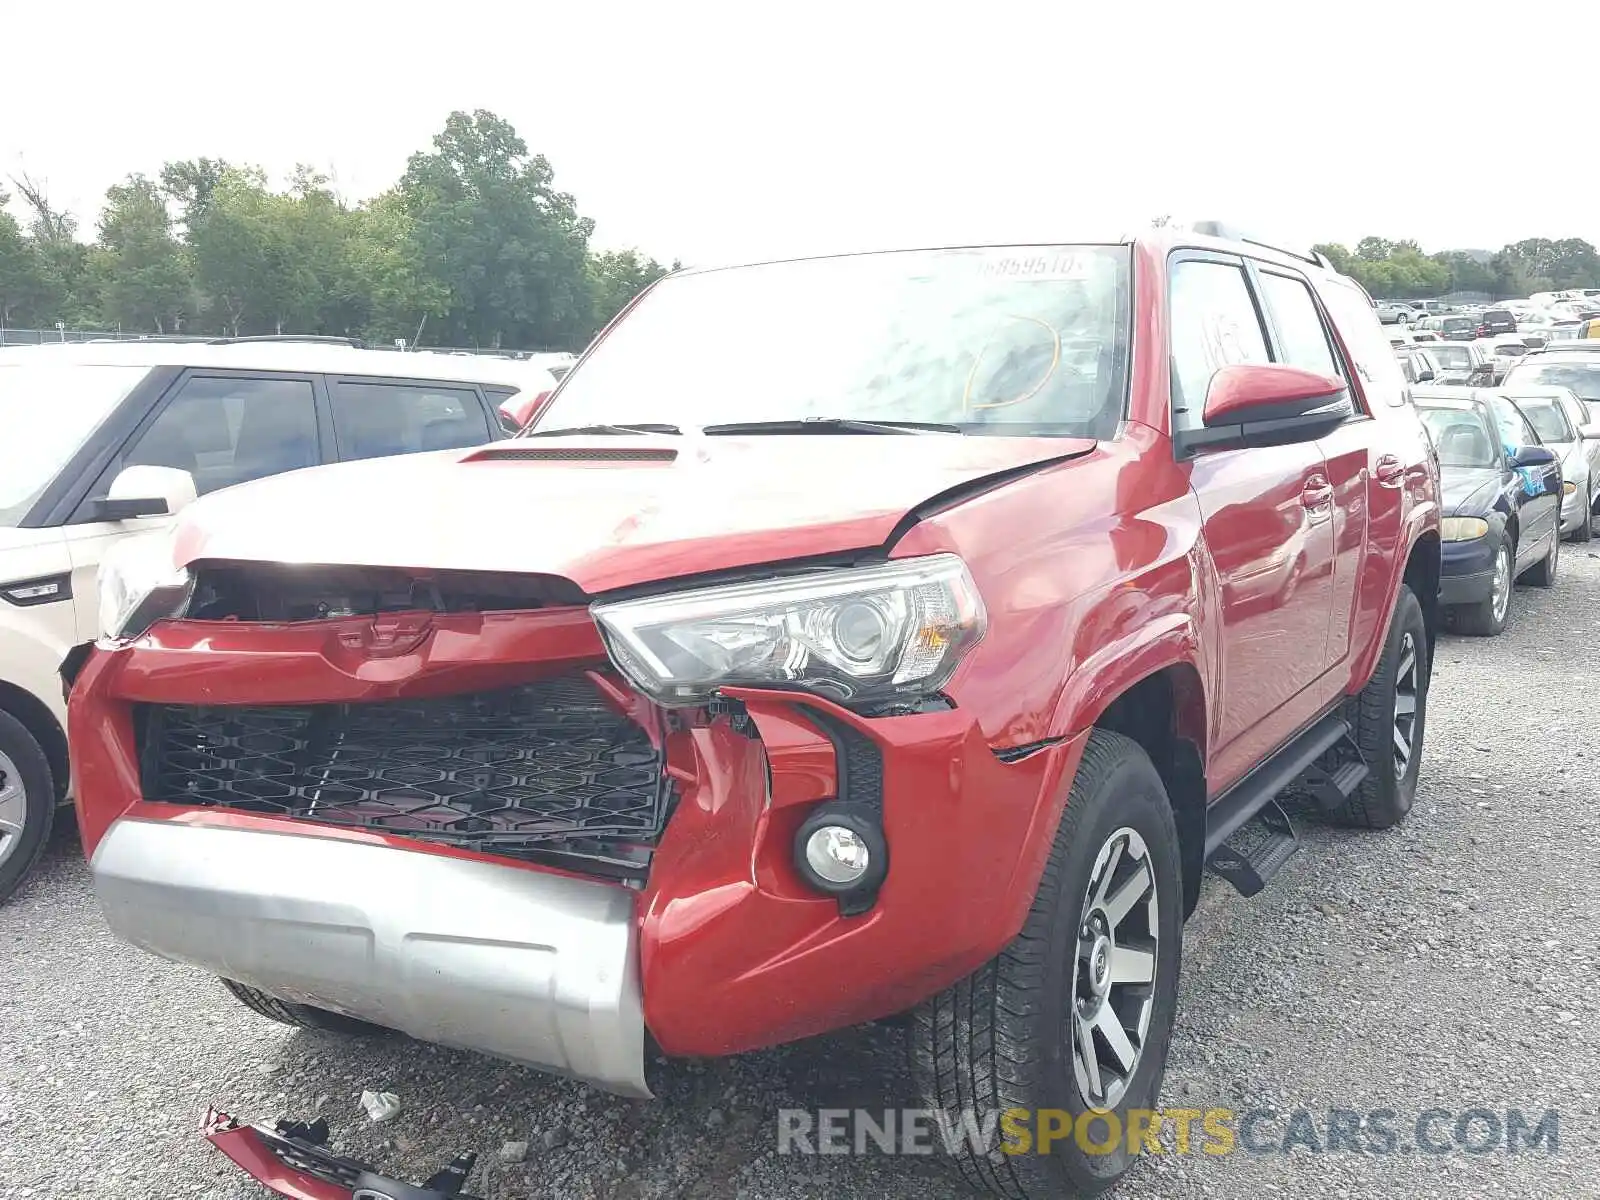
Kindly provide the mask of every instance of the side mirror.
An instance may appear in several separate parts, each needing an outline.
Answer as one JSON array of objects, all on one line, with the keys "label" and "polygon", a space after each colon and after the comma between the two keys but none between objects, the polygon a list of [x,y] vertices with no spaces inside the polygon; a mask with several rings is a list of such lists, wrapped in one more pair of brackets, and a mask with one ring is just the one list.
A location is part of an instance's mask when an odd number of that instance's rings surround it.
[{"label": "side mirror", "polygon": [[1511,466],[1516,467],[1533,467],[1554,464],[1559,460],[1553,451],[1545,446],[1520,446],[1511,460]]},{"label": "side mirror", "polygon": [[504,401],[499,407],[502,423],[512,433],[520,432],[537,418],[553,394],[553,390],[547,390],[531,395],[526,392],[520,392]]},{"label": "side mirror", "polygon": [[93,519],[103,521],[118,521],[175,514],[196,499],[196,484],[188,471],[166,467],[137,465],[124,468],[113,480],[106,498],[95,502],[92,509]]},{"label": "side mirror", "polygon": [[1274,446],[1316,440],[1341,425],[1353,411],[1346,385],[1337,378],[1281,364],[1227,365],[1212,375],[1203,410],[1203,428],[1178,432],[1173,437],[1180,456],[1204,450]]},{"label": "side mirror", "polygon": [[1424,368],[1418,375],[1418,382],[1431,382],[1435,380],[1435,374],[1431,369]]},{"label": "side mirror", "polygon": [[1600,440],[1600,424],[1586,424],[1579,427],[1579,432],[1582,439],[1589,440]]}]

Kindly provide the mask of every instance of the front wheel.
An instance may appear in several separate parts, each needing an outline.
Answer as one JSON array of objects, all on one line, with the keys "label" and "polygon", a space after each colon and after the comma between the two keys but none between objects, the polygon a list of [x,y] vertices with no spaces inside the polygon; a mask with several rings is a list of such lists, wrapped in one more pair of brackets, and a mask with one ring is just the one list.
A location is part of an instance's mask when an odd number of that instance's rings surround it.
[{"label": "front wheel", "polygon": [[1502,632],[1509,620],[1513,588],[1514,548],[1508,539],[1502,539],[1495,549],[1491,574],[1489,596],[1475,603],[1453,609],[1457,631],[1476,636],[1495,636]]},{"label": "front wheel", "polygon": [[1430,648],[1421,606],[1411,589],[1402,584],[1383,651],[1371,679],[1356,700],[1353,735],[1369,771],[1366,778],[1335,815],[1345,824],[1377,829],[1391,828],[1405,819],[1413,805],[1423,748],[1431,670]]},{"label": "front wheel", "polygon": [[1036,896],[1020,933],[996,958],[916,1011],[910,1036],[913,1074],[928,1103],[957,1117],[973,1110],[980,1125],[990,1114],[1006,1114],[986,1151],[965,1146],[955,1159],[966,1180],[998,1195],[1029,1199],[1104,1192],[1126,1172],[1149,1141],[1130,1130],[1129,1112],[1156,1109],[1175,1012],[1182,937],[1182,891],[1175,818],[1162,781],[1141,746],[1121,734],[1095,729],[1084,749]]},{"label": "front wheel", "polygon": [[223,978],[222,983],[235,998],[259,1015],[286,1025],[359,1037],[382,1036],[393,1032],[380,1026],[309,1005],[284,1001],[258,990]]},{"label": "front wheel", "polygon": [[0,710],[0,902],[4,901],[18,889],[39,857],[49,837],[55,815],[56,797],[53,778],[46,755],[28,729],[6,712]]}]

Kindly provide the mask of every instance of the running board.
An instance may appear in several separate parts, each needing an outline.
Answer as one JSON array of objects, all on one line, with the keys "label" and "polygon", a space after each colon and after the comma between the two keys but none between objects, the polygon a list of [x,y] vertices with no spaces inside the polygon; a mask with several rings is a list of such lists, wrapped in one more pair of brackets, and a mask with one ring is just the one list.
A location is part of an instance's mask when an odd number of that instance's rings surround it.
[{"label": "running board", "polygon": [[1216,801],[1208,810],[1204,860],[1209,870],[1228,881],[1242,896],[1255,896],[1287,862],[1298,848],[1298,839],[1290,819],[1276,799],[1289,786],[1301,781],[1312,788],[1322,808],[1336,807],[1363,781],[1367,768],[1360,762],[1344,763],[1328,773],[1316,765],[1320,759],[1350,734],[1349,723],[1335,711],[1322,718],[1269,758]]},{"label": "running board", "polygon": [[1260,809],[1255,817],[1210,856],[1207,867],[1228,882],[1243,896],[1248,897],[1258,894],[1270,879],[1282,868],[1298,849],[1298,840],[1289,816],[1273,799]]},{"label": "running board", "polygon": [[1313,767],[1320,757],[1350,733],[1349,724],[1335,711],[1315,723],[1253,770],[1208,808],[1205,855],[1207,859],[1260,810]]}]

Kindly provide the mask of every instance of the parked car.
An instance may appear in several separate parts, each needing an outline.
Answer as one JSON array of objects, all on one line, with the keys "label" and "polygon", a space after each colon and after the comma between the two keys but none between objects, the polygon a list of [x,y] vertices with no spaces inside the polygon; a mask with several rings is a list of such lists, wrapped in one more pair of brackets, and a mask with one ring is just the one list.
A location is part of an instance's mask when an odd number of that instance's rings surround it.
[{"label": "parked car", "polygon": [[1532,426],[1542,442],[1557,454],[1563,474],[1563,495],[1560,518],[1562,534],[1584,543],[1592,538],[1592,515],[1600,488],[1600,424],[1591,423],[1583,405],[1570,390],[1565,388],[1542,392],[1522,391],[1505,393]]},{"label": "parked car", "polygon": [[1479,338],[1486,338],[1509,334],[1515,334],[1517,330],[1517,318],[1513,312],[1504,308],[1490,308],[1480,314],[1475,336]]},{"label": "parked car", "polygon": [[1464,315],[1439,316],[1439,331],[1446,341],[1471,341],[1477,337],[1478,322],[1476,317]]},{"label": "parked car", "polygon": [[[201,498],[170,537],[132,545],[103,569],[101,642],[68,672],[81,836],[103,912],[118,936],[212,972],[254,1012],[324,1029],[383,1027],[560,1071],[621,1094],[648,1097],[646,1032],[667,1056],[726,1055],[909,1012],[916,1078],[930,1105],[1114,1112],[1156,1107],[1177,998],[1181,930],[1207,864],[1248,894],[1260,888],[1295,845],[1277,790],[1299,778],[1332,820],[1381,829],[1406,818],[1421,769],[1440,565],[1437,462],[1365,292],[1308,258],[1191,231],[1152,231],[1129,244],[874,253],[675,274],[657,283],[586,352],[528,436],[464,452],[326,468]],[[1015,1197],[1101,1189],[1134,1160],[1124,1148],[1093,1156],[1068,1141],[1056,1155],[972,1155],[968,1171]],[[1081,368],[1061,369],[1061,344],[1100,346]]]},{"label": "parked car", "polygon": [[1423,311],[1406,302],[1385,300],[1377,303],[1376,309],[1380,322],[1384,324],[1409,323],[1426,315]]},{"label": "parked car", "polygon": [[1505,375],[1502,385],[1509,390],[1520,391],[1549,387],[1560,387],[1570,389],[1589,409],[1592,421],[1600,421],[1600,345],[1582,353],[1575,352],[1565,344],[1551,343],[1542,349],[1519,360]]},{"label": "parked car", "polygon": [[1403,372],[1408,383],[1433,383],[1442,372],[1442,368],[1426,349],[1414,346],[1401,347],[1395,351],[1396,361],[1400,363]]},{"label": "parked car", "polygon": [[[500,389],[454,359],[280,339],[245,340],[225,344],[133,342],[17,347],[0,350],[0,590],[0,901],[21,883],[48,836],[56,804],[72,794],[65,736],[66,714],[58,670],[67,649],[93,636],[97,620],[95,575],[102,557],[118,542],[160,529],[194,497],[264,476],[330,462],[482,444],[503,435],[493,408]],[[515,377],[507,376],[506,395],[515,394]]]},{"label": "parked car", "polygon": [[1444,385],[1490,386],[1494,376],[1494,367],[1489,357],[1477,343],[1445,342],[1426,347],[1429,357],[1438,365],[1434,383]]},{"label": "parked car", "polygon": [[1504,335],[1480,339],[1477,344],[1483,351],[1491,365],[1493,383],[1498,385],[1512,366],[1530,352],[1530,348],[1520,335]]},{"label": "parked car", "polygon": [[1537,444],[1537,435],[1517,413],[1509,437],[1490,405],[1490,393],[1467,388],[1415,389],[1414,402],[1437,447],[1443,488],[1443,550],[1440,598],[1459,632],[1488,637],[1502,632],[1509,620],[1515,579],[1525,574],[1540,587],[1554,583],[1559,555],[1560,468],[1553,450]]}]

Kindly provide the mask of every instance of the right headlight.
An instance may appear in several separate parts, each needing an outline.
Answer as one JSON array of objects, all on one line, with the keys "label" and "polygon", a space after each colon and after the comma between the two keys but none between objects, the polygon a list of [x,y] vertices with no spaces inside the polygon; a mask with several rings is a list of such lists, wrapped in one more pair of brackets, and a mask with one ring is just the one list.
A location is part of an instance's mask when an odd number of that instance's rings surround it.
[{"label": "right headlight", "polygon": [[181,614],[188,606],[195,583],[190,571],[172,566],[172,541],[166,534],[145,534],[118,541],[108,549],[97,571],[100,640],[113,645],[123,644],[144,634],[155,621]]},{"label": "right headlight", "polygon": [[1486,519],[1475,517],[1448,517],[1441,521],[1441,539],[1447,542],[1458,542],[1472,540],[1486,536],[1489,531],[1489,525]]},{"label": "right headlight", "polygon": [[592,610],[614,664],[639,690],[665,706],[691,706],[705,703],[723,687],[790,688],[812,691],[847,704],[915,697],[938,691],[986,629],[986,611],[964,563],[953,554],[938,555],[593,605]]}]

